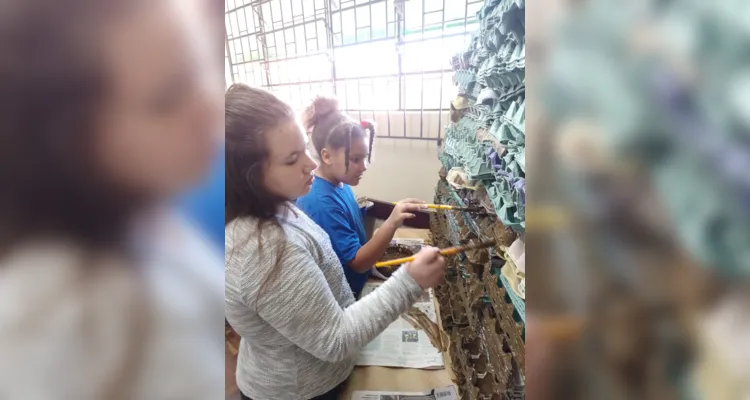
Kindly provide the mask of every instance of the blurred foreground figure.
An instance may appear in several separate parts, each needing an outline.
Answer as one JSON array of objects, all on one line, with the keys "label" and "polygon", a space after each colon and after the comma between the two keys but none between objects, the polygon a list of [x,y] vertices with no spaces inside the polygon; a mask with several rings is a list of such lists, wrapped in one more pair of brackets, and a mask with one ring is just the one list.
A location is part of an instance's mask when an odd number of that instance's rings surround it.
[{"label": "blurred foreground figure", "polygon": [[223,251],[224,243],[224,202],[225,160],[223,143],[221,143],[220,150],[215,158],[210,173],[206,179],[190,192],[180,199],[179,205],[185,216],[201,230],[218,251]]},{"label": "blurred foreground figure", "polygon": [[[545,381],[555,388],[541,398],[590,399],[693,399],[730,400],[750,398],[750,147],[750,77],[746,50],[749,45],[747,2],[690,0],[617,2],[610,0],[560,1],[537,8],[536,14],[527,14],[529,47],[527,73],[536,83],[528,120],[529,154],[538,172],[530,182],[528,210],[547,208],[555,223],[530,225],[527,241],[536,271],[527,275],[528,315],[584,320],[577,340],[556,341],[543,363],[527,362],[527,370],[543,367]],[[529,217],[543,214],[527,210]]]},{"label": "blurred foreground figure", "polygon": [[7,0],[0,7],[0,400],[72,399],[217,399],[224,395],[221,258],[162,206],[203,177],[215,154],[221,91],[209,71],[212,62],[202,41],[206,38],[194,0]]}]

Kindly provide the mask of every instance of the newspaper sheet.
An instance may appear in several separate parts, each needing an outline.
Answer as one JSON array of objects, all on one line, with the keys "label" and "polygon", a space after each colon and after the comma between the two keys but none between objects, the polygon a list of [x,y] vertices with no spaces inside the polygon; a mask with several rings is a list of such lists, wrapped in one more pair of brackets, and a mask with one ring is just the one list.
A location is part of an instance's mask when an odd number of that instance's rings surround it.
[{"label": "newspaper sheet", "polygon": [[[444,369],[443,355],[432,344],[424,331],[418,330],[400,316],[396,321],[391,324],[388,328],[365,347],[360,354],[356,365],[365,366],[380,366],[425,369]],[[433,322],[438,322],[434,303],[434,296],[432,290],[425,292],[415,305]],[[362,293],[363,297],[375,290],[382,283],[378,282],[368,282],[365,286]]]},{"label": "newspaper sheet", "polygon": [[414,238],[395,238],[389,243],[392,245],[401,245],[409,248],[416,253],[419,251],[424,244],[424,239]]},{"label": "newspaper sheet", "polygon": [[447,387],[441,388],[421,393],[396,392],[374,391],[354,391],[350,400],[458,400],[457,392],[454,386],[449,386]]}]

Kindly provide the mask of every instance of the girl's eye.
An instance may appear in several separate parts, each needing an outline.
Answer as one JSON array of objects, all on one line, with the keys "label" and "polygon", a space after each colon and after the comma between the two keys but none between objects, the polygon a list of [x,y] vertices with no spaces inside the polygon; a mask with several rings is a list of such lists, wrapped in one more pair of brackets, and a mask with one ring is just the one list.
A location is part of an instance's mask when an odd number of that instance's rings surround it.
[{"label": "girl's eye", "polygon": [[295,155],[295,156],[292,157],[286,160],[285,164],[290,166],[295,164],[298,161],[299,157]]}]

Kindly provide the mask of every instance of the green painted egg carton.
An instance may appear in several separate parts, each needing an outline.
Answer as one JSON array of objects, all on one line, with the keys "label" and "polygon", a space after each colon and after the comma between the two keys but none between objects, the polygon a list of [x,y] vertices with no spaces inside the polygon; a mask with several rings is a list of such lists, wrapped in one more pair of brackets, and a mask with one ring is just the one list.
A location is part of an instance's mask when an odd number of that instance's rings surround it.
[{"label": "green painted egg carton", "polygon": [[468,159],[464,165],[464,169],[466,172],[470,180],[477,181],[490,178],[494,176],[492,169],[489,163],[476,158],[473,159]]},{"label": "green painted egg carton", "polygon": [[474,71],[465,69],[454,71],[453,79],[453,83],[461,87],[467,87],[474,82],[476,82],[476,75]]},{"label": "green painted egg carton", "polygon": [[477,76],[476,77],[477,82],[485,86],[497,89],[501,89],[516,86],[520,84],[525,84],[525,70],[519,69],[509,71],[493,72],[492,74]]},{"label": "green painted egg carton", "polygon": [[489,87],[482,89],[476,99],[476,103],[481,104],[493,105],[498,100],[499,96],[498,92],[495,90]]},{"label": "green painted egg carton", "polygon": [[501,144],[507,147],[508,146],[525,147],[525,136],[523,132],[514,125],[503,119],[497,119],[489,129],[489,133]]},{"label": "green painted egg carton", "polygon": [[479,81],[479,78],[473,87],[472,86],[472,91],[470,92],[470,96],[474,99],[478,98],[482,90],[486,88],[487,86]]},{"label": "green painted egg carton", "polygon": [[461,118],[458,122],[447,127],[445,131],[446,140],[471,142],[472,143],[476,142],[476,131],[480,126],[476,120],[472,118],[474,114],[468,113],[466,117]]},{"label": "green painted egg carton", "polygon": [[489,16],[496,15],[502,15],[506,13],[514,7],[520,9],[525,9],[525,0],[491,0],[485,2],[485,6],[481,9],[478,15],[481,18],[485,18]]},{"label": "green painted egg carton", "polygon": [[446,137],[444,141],[443,148],[443,153],[449,155],[455,159],[458,158],[460,152],[458,146],[460,142],[456,139],[454,134],[450,134],[449,129],[446,129]]},{"label": "green painted egg carton", "polygon": [[496,29],[506,36],[506,40],[510,40],[518,42],[522,42],[525,37],[525,9],[512,8],[512,9],[502,15],[501,21]]},{"label": "green painted egg carton", "polygon": [[512,188],[512,184],[506,179],[502,178],[494,181],[491,185],[485,185],[488,194],[493,204],[497,216],[505,226],[509,226],[516,231],[525,231],[525,205],[522,199],[522,195],[516,190]]},{"label": "green painted egg carton", "polygon": [[520,97],[525,96],[525,83],[521,83],[518,85],[513,87],[505,88],[505,91],[499,94],[497,101],[505,103],[508,103],[508,107],[514,101]]},{"label": "green painted egg carton", "polygon": [[497,59],[501,60],[499,64],[507,71],[517,69],[525,69],[525,43],[506,42],[499,48]]},{"label": "green painted egg carton", "polygon": [[493,177],[492,167],[487,159],[483,155],[482,145],[478,143],[473,143],[462,141],[455,141],[450,149],[450,153],[458,162],[459,166],[462,166],[471,180],[479,180]]},{"label": "green painted egg carton", "polygon": [[474,50],[472,55],[470,59],[470,65],[475,68],[477,68],[487,59],[493,55],[484,47],[479,47]]},{"label": "green painted egg carton", "polygon": [[503,145],[513,143],[518,146],[525,145],[525,99],[518,99],[509,103],[509,107],[500,117],[495,120],[489,130],[492,135]]},{"label": "green painted egg carton", "polygon": [[472,54],[473,56],[473,51],[467,49],[466,51],[456,54],[451,58],[451,64],[453,71],[457,71],[469,68],[470,66],[470,61]]},{"label": "green painted egg carton", "polygon": [[438,158],[446,171],[448,171],[453,168],[459,166],[459,162],[455,159],[455,157],[450,154],[445,152],[446,151],[442,151],[438,153]]},{"label": "green painted egg carton", "polygon": [[491,107],[487,105],[481,104],[475,102],[475,103],[470,106],[464,118],[467,118],[473,122],[476,126],[476,128],[483,127],[487,127],[492,123],[488,123],[488,119],[491,114],[492,110],[495,106]]},{"label": "green painted egg carton", "polygon": [[505,153],[501,156],[505,165],[504,170],[514,176],[521,177],[525,177],[525,146],[518,146],[510,145],[505,147]]}]

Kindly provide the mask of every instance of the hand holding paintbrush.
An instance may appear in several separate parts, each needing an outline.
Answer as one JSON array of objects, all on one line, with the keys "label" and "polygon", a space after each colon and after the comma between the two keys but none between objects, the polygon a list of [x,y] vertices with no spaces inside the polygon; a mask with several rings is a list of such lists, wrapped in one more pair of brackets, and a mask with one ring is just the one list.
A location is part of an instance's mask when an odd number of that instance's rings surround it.
[{"label": "hand holding paintbrush", "polygon": [[[493,240],[489,240],[491,241],[476,242],[461,246],[458,246],[439,250],[439,254],[442,256],[449,256],[464,252],[468,250],[472,250],[492,247],[497,243]],[[415,260],[416,256],[407,257],[393,260],[379,262],[375,264],[375,268],[386,267],[391,267],[401,265]]]},{"label": "hand holding paintbrush", "polygon": [[423,247],[412,259],[414,260],[403,267],[404,271],[423,289],[432,288],[441,282],[444,278],[446,270],[445,266],[446,264],[445,260],[437,248],[431,247]]}]

